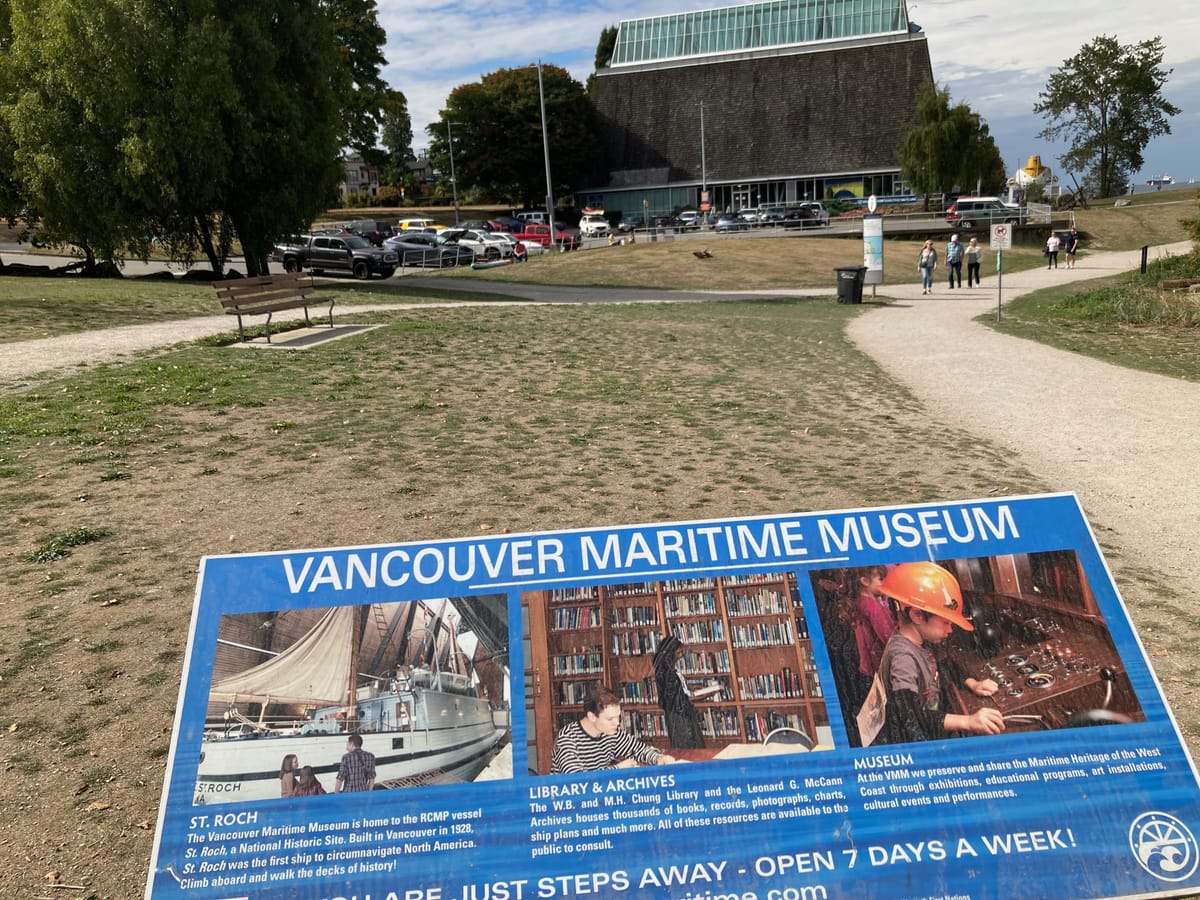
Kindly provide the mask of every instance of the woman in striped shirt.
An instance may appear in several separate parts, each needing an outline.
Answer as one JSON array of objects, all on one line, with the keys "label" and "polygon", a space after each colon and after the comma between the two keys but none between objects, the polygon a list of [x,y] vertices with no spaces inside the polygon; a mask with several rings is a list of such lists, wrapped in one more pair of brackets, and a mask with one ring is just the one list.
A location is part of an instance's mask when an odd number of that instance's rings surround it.
[{"label": "woman in striped shirt", "polygon": [[619,698],[610,688],[594,685],[587,693],[583,702],[584,714],[582,718],[564,727],[557,735],[553,747],[551,772],[555,774],[591,771],[678,762],[676,758],[664,753],[621,730],[621,711]]}]

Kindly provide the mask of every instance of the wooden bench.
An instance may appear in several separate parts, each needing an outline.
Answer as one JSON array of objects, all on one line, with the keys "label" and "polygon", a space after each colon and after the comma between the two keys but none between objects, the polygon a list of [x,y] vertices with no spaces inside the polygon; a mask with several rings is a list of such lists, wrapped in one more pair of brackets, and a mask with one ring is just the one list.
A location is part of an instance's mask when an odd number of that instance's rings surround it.
[{"label": "wooden bench", "polygon": [[335,297],[315,297],[315,288],[310,277],[300,273],[285,274],[231,279],[212,282],[225,313],[237,316],[240,340],[247,341],[241,317],[249,315],[266,315],[265,329],[267,342],[271,342],[270,326],[273,313],[282,310],[303,308],[307,326],[312,327],[307,307],[329,301],[329,326],[333,328],[333,309]]}]

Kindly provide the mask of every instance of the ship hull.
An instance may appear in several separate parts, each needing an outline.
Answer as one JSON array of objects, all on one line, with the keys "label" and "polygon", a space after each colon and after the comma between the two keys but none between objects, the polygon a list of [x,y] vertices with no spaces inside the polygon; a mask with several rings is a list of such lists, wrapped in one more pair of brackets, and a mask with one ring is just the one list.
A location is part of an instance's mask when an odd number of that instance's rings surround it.
[{"label": "ship hull", "polygon": [[[412,728],[380,731],[362,730],[363,749],[375,755],[376,787],[386,787],[395,782],[430,783],[472,780],[484,767],[508,731],[494,724],[490,708],[484,700],[426,692],[417,710],[430,714],[416,716]],[[347,733],[273,734],[203,741],[194,799],[197,804],[257,801],[281,797],[279,775],[282,761],[287,754],[296,754],[301,766],[310,765],[326,791],[332,793],[340,761],[347,748]]]}]

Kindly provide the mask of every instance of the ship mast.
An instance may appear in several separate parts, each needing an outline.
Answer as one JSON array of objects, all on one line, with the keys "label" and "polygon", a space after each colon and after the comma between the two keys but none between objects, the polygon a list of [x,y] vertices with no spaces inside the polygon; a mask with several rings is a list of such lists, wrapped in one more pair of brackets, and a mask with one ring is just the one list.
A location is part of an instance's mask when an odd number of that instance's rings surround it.
[{"label": "ship mast", "polygon": [[354,626],[352,630],[350,663],[348,676],[347,697],[347,705],[345,710],[344,729],[348,734],[357,731],[357,697],[359,662],[362,634],[365,618],[371,607],[367,606],[362,609],[360,614],[356,614],[354,618]]}]

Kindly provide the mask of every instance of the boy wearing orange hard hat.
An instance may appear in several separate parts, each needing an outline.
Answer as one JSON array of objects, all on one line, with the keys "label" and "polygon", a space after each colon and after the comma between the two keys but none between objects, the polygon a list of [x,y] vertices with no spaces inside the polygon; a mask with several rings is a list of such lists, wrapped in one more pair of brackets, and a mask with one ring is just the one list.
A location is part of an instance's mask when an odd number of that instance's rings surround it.
[{"label": "boy wearing orange hard hat", "polygon": [[953,680],[981,698],[993,695],[999,687],[990,679],[980,681],[967,676],[947,659],[940,660],[933,649],[951,635],[954,625],[971,632],[975,627],[964,617],[961,591],[955,578],[945,569],[929,561],[899,564],[889,571],[878,590],[898,603],[897,629],[886,644],[878,673],[888,698],[883,728],[873,743],[902,743],[943,738],[954,732],[997,734],[1005,729],[1002,714],[995,708],[985,707],[969,715],[947,712],[947,700],[943,688],[943,678]]}]

